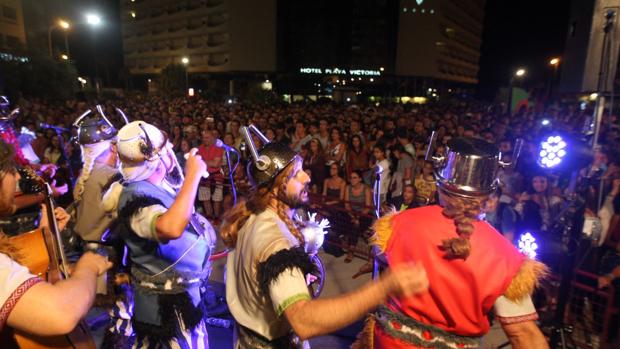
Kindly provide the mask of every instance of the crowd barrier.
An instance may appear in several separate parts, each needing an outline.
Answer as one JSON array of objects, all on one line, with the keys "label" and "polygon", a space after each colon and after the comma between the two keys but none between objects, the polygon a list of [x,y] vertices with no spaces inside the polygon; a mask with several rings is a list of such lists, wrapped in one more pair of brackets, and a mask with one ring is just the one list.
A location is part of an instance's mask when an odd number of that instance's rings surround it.
[{"label": "crowd barrier", "polygon": [[[564,338],[567,347],[571,348],[596,349],[609,349],[620,348],[620,343],[618,339],[620,328],[618,320],[619,310],[616,298],[616,290],[611,286],[599,290],[597,283],[598,276],[589,272],[577,269],[571,282],[567,304],[563,316],[563,321],[565,325]],[[537,309],[540,316],[542,328],[546,335],[551,336],[558,326],[555,322],[560,281],[558,275],[551,275],[542,283],[542,287],[538,295]]]}]

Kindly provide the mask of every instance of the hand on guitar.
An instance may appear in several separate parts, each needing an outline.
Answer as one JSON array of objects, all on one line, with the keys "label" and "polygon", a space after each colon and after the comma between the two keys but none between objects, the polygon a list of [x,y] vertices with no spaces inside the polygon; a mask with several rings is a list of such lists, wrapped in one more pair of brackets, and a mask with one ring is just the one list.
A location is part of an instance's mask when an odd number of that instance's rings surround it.
[{"label": "hand on guitar", "polygon": [[74,270],[77,271],[87,269],[97,274],[97,276],[101,276],[111,268],[113,264],[109,261],[107,257],[91,252],[86,252],[78,261],[76,265]]},{"label": "hand on guitar", "polygon": [[[60,207],[56,207],[54,211],[55,217],[58,224],[59,231],[64,230],[71,217],[64,209]],[[46,205],[42,203],[41,208],[42,212],[43,212],[40,225],[42,227],[49,227],[49,218],[48,220]]]}]

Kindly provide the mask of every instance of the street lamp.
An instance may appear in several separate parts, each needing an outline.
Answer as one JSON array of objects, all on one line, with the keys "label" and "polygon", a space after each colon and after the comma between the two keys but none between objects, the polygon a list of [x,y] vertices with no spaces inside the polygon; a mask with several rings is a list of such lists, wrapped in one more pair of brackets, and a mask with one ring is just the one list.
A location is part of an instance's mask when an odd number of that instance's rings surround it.
[{"label": "street lamp", "polygon": [[65,49],[67,56],[69,53],[68,43],[67,36],[67,32],[70,28],[71,27],[70,23],[64,20],[60,19],[60,20],[48,28],[48,39],[49,53],[50,57],[53,57],[52,42],[52,34],[53,30],[60,28],[64,31],[65,45]]},{"label": "street lamp", "polygon": [[524,68],[520,68],[515,71],[515,73],[511,76],[510,81],[508,95],[508,101],[506,111],[512,113],[511,107],[514,83],[515,78],[519,78],[518,79],[522,78],[526,75],[526,71]]},{"label": "street lamp", "polygon": [[101,23],[102,21],[100,16],[96,14],[92,13],[88,13],[84,16],[86,17],[86,22],[90,25],[94,27],[101,25]]},{"label": "street lamp", "polygon": [[62,58],[60,59],[67,60],[69,59],[69,56],[65,54],[62,54],[60,57]]},{"label": "street lamp", "polygon": [[560,58],[554,57],[549,62],[549,63],[552,67],[552,74],[550,78],[548,94],[548,99],[551,99],[553,91],[553,86],[556,80],[557,70],[560,62]]},{"label": "street lamp", "polygon": [[190,61],[188,57],[182,57],[181,61],[185,67],[185,76],[186,88],[187,90],[189,85],[188,80],[188,66]]}]

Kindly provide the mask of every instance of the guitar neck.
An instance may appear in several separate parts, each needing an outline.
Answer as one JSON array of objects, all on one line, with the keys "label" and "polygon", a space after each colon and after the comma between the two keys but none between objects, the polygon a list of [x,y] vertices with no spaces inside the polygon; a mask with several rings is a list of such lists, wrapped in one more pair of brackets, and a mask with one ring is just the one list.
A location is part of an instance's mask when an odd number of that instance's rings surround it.
[{"label": "guitar neck", "polygon": [[59,263],[60,262],[62,269],[63,274],[67,277],[69,277],[69,270],[67,260],[63,246],[61,233],[54,213],[55,209],[55,203],[53,199],[52,191],[49,183],[45,183],[45,201],[49,225],[49,227],[54,237],[54,247],[57,251],[57,254],[53,254],[60,259]]}]

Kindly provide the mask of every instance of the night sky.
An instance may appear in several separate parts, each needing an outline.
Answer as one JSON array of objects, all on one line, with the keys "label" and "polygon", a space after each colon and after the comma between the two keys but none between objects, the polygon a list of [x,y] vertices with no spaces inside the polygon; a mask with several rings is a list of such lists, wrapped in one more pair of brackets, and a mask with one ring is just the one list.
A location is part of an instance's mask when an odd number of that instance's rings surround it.
[{"label": "night sky", "polygon": [[493,98],[498,87],[507,85],[511,74],[520,66],[528,70],[528,76],[525,82],[531,86],[548,83],[552,70],[548,63],[553,56],[562,57],[568,26],[570,0],[487,0],[480,64],[479,79],[479,96],[488,99]]},{"label": "night sky", "polygon": [[[487,0],[480,65],[478,96],[487,99],[492,99],[498,87],[507,85],[511,73],[519,66],[528,69],[528,76],[525,82],[531,86],[548,82],[552,71],[547,62],[552,56],[562,56],[568,24],[570,0]],[[79,70],[83,72],[92,69],[92,57],[94,52],[99,62],[99,75],[105,78],[109,75],[111,84],[119,85],[119,72],[122,67],[122,46],[120,28],[119,0],[94,1],[90,0],[76,1],[76,13],[88,8],[97,9],[103,14],[106,25],[95,32],[79,29],[71,39],[72,52],[77,59]],[[92,49],[93,43],[97,48]]]}]

